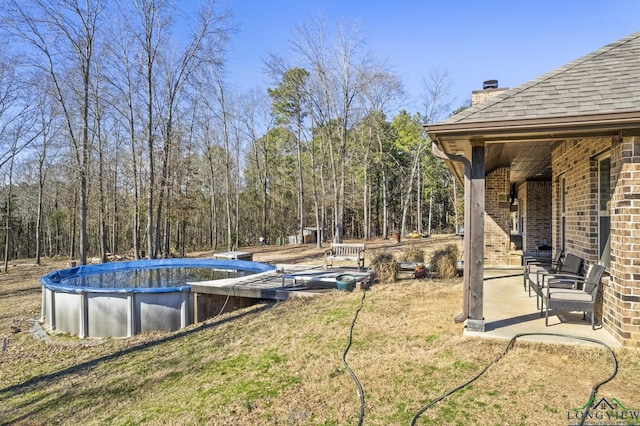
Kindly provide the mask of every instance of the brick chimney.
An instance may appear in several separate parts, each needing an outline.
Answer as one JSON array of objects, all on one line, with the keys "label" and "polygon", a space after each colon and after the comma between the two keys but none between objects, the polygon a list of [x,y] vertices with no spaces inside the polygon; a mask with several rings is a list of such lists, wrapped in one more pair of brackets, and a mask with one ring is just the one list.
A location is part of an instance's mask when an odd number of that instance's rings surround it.
[{"label": "brick chimney", "polygon": [[473,106],[480,103],[485,101],[490,98],[500,94],[510,89],[508,88],[498,88],[498,80],[487,80],[483,82],[483,90],[476,90],[472,92],[472,100],[471,105]]}]

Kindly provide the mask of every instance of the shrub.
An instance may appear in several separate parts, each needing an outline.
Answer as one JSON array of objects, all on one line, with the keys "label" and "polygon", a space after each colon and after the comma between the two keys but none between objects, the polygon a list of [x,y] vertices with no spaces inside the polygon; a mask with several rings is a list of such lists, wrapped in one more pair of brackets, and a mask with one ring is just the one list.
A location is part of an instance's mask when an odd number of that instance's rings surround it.
[{"label": "shrub", "polygon": [[425,263],[425,257],[424,250],[420,248],[413,244],[410,244],[405,248],[400,256],[400,261],[404,262],[408,262]]},{"label": "shrub", "polygon": [[383,251],[375,254],[371,261],[371,266],[374,270],[378,281],[383,282],[395,282],[397,278],[397,263],[395,258],[392,253]]},{"label": "shrub", "polygon": [[449,244],[444,249],[438,250],[434,253],[431,262],[431,267],[433,272],[442,278],[452,278],[456,276],[456,267],[459,256],[459,251],[457,246],[453,244]]}]

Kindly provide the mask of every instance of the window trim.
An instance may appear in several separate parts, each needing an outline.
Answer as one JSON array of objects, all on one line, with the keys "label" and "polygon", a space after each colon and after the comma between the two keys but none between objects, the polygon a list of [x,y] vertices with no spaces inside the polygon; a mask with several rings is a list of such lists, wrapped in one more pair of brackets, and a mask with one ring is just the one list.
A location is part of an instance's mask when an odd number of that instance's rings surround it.
[{"label": "window trim", "polygon": [[[610,259],[611,249],[610,245],[611,233],[611,200],[612,196],[611,183],[611,152],[600,155],[596,158],[597,164],[597,198],[596,202],[597,222],[597,246],[598,262],[608,268],[610,265]],[[603,203],[602,194],[603,196],[602,185],[602,164],[604,160],[609,160],[609,175],[607,180],[609,187],[605,190],[608,197],[605,209],[600,209]],[[602,218],[608,218],[608,230],[606,240],[603,244]]]},{"label": "window trim", "polygon": [[559,227],[560,233],[559,237],[560,241],[560,248],[562,251],[566,250],[566,177],[564,173],[559,176],[560,207],[560,220]]}]

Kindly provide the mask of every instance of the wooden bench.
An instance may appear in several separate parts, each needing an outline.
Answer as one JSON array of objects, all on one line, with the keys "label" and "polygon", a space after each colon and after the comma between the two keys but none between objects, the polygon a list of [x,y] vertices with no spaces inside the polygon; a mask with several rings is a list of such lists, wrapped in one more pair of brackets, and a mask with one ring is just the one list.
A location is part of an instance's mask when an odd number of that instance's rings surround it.
[{"label": "wooden bench", "polygon": [[333,266],[333,260],[342,260],[353,261],[357,263],[358,269],[359,271],[364,269],[364,254],[365,248],[364,244],[332,243],[330,248],[325,251],[325,269]]}]

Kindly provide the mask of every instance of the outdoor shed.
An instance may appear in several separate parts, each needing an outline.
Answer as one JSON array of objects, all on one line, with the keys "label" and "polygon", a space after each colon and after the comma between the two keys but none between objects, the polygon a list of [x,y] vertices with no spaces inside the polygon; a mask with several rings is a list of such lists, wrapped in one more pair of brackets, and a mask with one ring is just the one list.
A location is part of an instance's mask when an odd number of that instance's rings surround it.
[{"label": "outdoor shed", "polygon": [[450,169],[465,186],[465,295],[462,314],[456,320],[467,320],[468,329],[482,330],[484,326],[483,305],[483,269],[485,265],[515,264],[525,254],[548,250],[573,253],[585,259],[586,264],[599,263],[606,267],[601,303],[596,320],[623,345],[640,346],[640,31],[624,38],[513,89],[499,89],[496,84],[482,90],[485,100],[443,121],[424,126],[432,141],[434,153],[445,159]]}]

